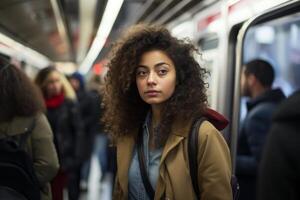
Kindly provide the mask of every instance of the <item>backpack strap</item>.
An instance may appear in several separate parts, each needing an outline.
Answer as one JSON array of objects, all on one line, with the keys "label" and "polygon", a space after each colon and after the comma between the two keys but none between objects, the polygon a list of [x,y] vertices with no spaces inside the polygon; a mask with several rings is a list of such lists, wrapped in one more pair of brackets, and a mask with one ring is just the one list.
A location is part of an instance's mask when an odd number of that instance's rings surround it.
[{"label": "backpack strap", "polygon": [[36,121],[35,118],[34,118],[31,123],[29,127],[30,128],[26,128],[28,129],[20,136],[19,145],[20,148],[23,149],[27,140],[29,136],[33,130],[35,126]]},{"label": "backpack strap", "polygon": [[196,119],[193,124],[190,131],[188,138],[188,150],[189,166],[190,174],[194,191],[196,195],[198,200],[201,198],[200,191],[198,183],[198,168],[197,155],[199,146],[198,141],[198,132],[201,125],[204,120],[205,122],[206,118],[204,117],[199,118],[201,119]]}]

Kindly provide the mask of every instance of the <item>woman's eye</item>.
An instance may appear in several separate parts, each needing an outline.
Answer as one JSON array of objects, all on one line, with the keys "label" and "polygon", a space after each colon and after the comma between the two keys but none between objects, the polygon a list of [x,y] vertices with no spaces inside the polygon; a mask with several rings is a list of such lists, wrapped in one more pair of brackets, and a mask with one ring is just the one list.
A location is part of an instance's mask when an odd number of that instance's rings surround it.
[{"label": "woman's eye", "polygon": [[167,74],[168,71],[164,69],[162,69],[158,71],[159,76],[160,75],[164,75]]},{"label": "woman's eye", "polygon": [[145,76],[147,74],[146,71],[137,71],[136,74],[136,76]]}]

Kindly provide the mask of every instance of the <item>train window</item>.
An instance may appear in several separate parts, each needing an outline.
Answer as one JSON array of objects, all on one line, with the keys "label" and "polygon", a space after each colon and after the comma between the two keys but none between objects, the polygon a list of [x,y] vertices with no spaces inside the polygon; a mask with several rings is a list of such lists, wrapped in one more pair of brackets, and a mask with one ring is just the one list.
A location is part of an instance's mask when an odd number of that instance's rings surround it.
[{"label": "train window", "polygon": [[248,31],[245,38],[244,48],[243,63],[247,62],[252,59],[256,58],[260,58],[264,59],[268,61],[274,66],[276,75],[273,87],[281,87],[281,88],[287,96],[294,92],[296,89],[300,88],[300,18],[300,14],[298,13],[286,17],[274,20],[261,24],[251,27]]},{"label": "train window", "polygon": [[199,47],[204,51],[213,49],[217,48],[219,43],[219,39],[218,39],[217,35],[213,34],[214,35],[206,36],[205,38],[201,38],[198,42]]},{"label": "train window", "polygon": [[218,35],[214,33],[211,33],[206,35],[200,39],[198,41],[199,48],[201,52],[201,57],[199,61],[206,69],[208,71],[209,75],[205,81],[207,82],[209,87],[208,88],[207,92],[208,98],[208,103],[210,107],[215,108],[216,108],[217,104],[217,100],[216,96],[218,86],[217,83],[217,78],[218,80],[217,74],[219,62],[214,59],[218,56],[218,49],[219,39]]},{"label": "train window", "polygon": [[[243,50],[243,63],[246,63],[252,59],[259,58],[266,60],[274,66],[275,74],[275,79],[273,84],[273,88],[281,88],[287,97],[288,96],[300,87],[300,46],[298,45],[300,42],[300,14],[295,14],[282,18],[281,18],[251,27],[246,34]],[[241,98],[240,119],[242,121],[246,114],[245,98]]]},{"label": "train window", "polygon": [[[232,107],[231,130],[230,141],[231,153],[233,164],[233,171],[238,166],[235,166],[237,158],[237,144],[244,144],[237,139],[245,139],[239,135],[243,129],[243,125],[241,122],[246,113],[245,99],[241,97],[241,83],[242,65],[253,59],[259,58],[266,60],[272,64],[275,70],[275,78],[272,87],[282,89],[286,96],[290,95],[295,91],[300,88],[300,46],[298,45],[300,41],[300,14],[299,10],[300,6],[300,1],[286,1],[286,2],[246,21],[239,30],[236,42],[236,64],[234,74],[235,77],[234,82]],[[263,144],[263,141],[257,141],[258,143]]]}]

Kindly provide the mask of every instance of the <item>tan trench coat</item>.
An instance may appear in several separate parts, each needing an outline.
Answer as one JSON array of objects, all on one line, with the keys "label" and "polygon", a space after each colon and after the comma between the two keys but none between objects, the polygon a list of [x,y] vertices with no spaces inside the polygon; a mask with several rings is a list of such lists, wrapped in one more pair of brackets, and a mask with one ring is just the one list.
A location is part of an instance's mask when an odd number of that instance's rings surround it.
[{"label": "tan trench coat", "polygon": [[[48,122],[46,118],[43,114],[40,114],[35,117],[35,126],[26,146],[26,150],[32,158],[34,167],[41,189],[41,200],[52,200],[51,190],[49,182],[53,179],[57,172],[59,168],[59,163],[56,150],[53,141],[53,135],[50,127]],[[34,117],[16,117],[10,122],[0,122],[0,136],[1,138],[3,133],[8,134],[12,136],[21,134],[27,129],[28,129]]]},{"label": "tan trench coat", "polygon": [[[230,182],[231,180],[231,161],[229,149],[223,137],[217,129],[208,121],[204,121],[199,130],[199,142],[200,146],[198,154],[198,175],[199,185],[202,192],[201,197],[202,200],[232,200],[232,194]],[[155,199],[186,200],[191,200],[196,199],[193,190],[193,188],[189,172],[187,148],[187,138],[190,130],[191,122],[183,124],[177,121],[172,128],[170,136],[167,141],[163,151],[160,163],[159,175],[155,192]],[[117,162],[118,168],[113,198],[115,200],[119,200],[128,199],[128,172],[132,157],[135,142],[133,137],[124,137],[117,142]]]}]

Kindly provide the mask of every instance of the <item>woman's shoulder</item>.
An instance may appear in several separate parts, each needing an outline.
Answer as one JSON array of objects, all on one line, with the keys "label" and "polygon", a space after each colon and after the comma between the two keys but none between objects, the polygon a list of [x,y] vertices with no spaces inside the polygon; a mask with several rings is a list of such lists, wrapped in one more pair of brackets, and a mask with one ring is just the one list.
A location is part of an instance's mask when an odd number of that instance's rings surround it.
[{"label": "woman's shoulder", "polygon": [[208,120],[204,120],[201,124],[199,128],[199,133],[207,135],[213,135],[217,133],[220,133],[218,129],[209,121]]},{"label": "woman's shoulder", "polygon": [[219,142],[226,144],[226,142],[222,134],[210,121],[206,120],[204,120],[200,126],[198,132],[201,145],[202,144],[209,142],[216,142],[221,143]]},{"label": "woman's shoulder", "polygon": [[[6,134],[10,135],[12,136],[21,134],[25,132],[30,129],[31,124],[35,117],[34,115],[30,116],[16,116],[11,120],[7,122],[2,122],[0,123],[0,127],[4,127],[3,128],[2,130],[6,132]],[[4,129],[6,130],[3,130]]]}]

